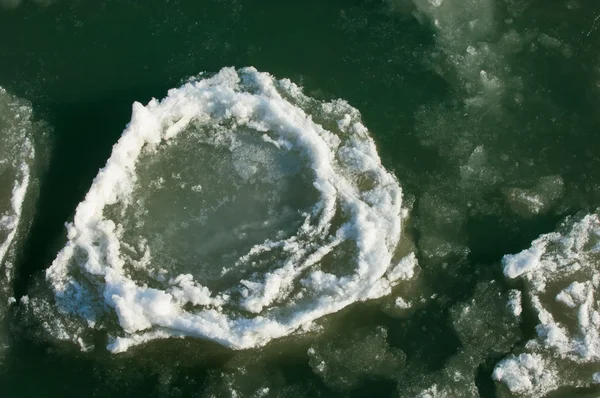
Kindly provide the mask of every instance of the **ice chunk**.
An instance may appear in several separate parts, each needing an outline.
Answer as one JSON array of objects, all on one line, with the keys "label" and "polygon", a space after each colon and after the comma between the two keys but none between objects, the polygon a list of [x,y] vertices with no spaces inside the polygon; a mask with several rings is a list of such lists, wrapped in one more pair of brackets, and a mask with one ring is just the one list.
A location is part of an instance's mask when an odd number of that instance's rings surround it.
[{"label": "ice chunk", "polygon": [[[15,97],[0,87],[0,302],[5,303],[14,300],[12,286],[16,256],[30,223],[33,210],[33,201],[36,195],[37,187],[36,177],[42,164],[41,158],[36,154],[37,144],[44,139],[46,126],[42,123],[34,120],[32,106],[26,101]],[[3,303],[0,307],[0,329],[8,306]],[[3,331],[0,330],[0,348],[3,344]]]},{"label": "ice chunk", "polygon": [[357,110],[341,100],[324,103],[305,96],[300,88],[288,80],[278,80],[253,68],[239,69],[225,68],[212,77],[194,80],[170,91],[166,98],[133,105],[132,118],[103,169],[99,172],[68,228],[68,241],[45,274],[63,315],[71,320],[78,317],[97,328],[106,327],[114,339],[108,348],[117,352],[150,339],[184,335],[205,338],[236,349],[260,346],[309,325],[316,319],[359,301],[381,297],[390,293],[393,287],[415,276],[416,259],[399,250],[403,216],[401,189],[395,177],[382,166],[377,150]]},{"label": "ice chunk", "polygon": [[509,292],[509,297],[508,306],[510,310],[515,317],[520,317],[520,316],[522,312],[522,295],[521,291],[514,289]]},{"label": "ice chunk", "polygon": [[406,301],[401,297],[397,297],[399,298],[396,298],[395,303],[396,307],[397,307],[401,309],[407,309],[411,307],[411,303]]},{"label": "ice chunk", "polygon": [[548,48],[558,48],[562,45],[561,41],[556,38],[555,38],[544,33],[541,33],[538,37],[539,42],[545,47]]},{"label": "ice chunk", "polygon": [[511,255],[506,255],[503,257],[504,273],[508,278],[515,278],[520,276],[525,273],[532,271],[540,265],[540,259],[543,253],[543,248],[537,247],[533,247],[517,254]]},{"label": "ice chunk", "polygon": [[564,185],[562,178],[559,176],[549,176],[540,178],[535,187],[530,189],[518,188],[511,188],[505,191],[505,195],[510,206],[516,213],[526,217],[530,217],[539,214],[546,213],[559,198],[563,195]]},{"label": "ice chunk", "polygon": [[398,386],[402,396],[413,397],[452,397],[478,398],[479,394],[476,382],[477,373],[481,366],[489,360],[509,350],[520,337],[520,331],[516,320],[504,303],[509,295],[500,290],[496,282],[491,281],[478,284],[471,299],[457,304],[451,308],[450,313],[453,328],[461,342],[461,347],[455,355],[448,359],[441,370],[424,376],[419,374],[416,383],[404,382]]},{"label": "ice chunk", "polygon": [[543,235],[532,242],[531,247],[515,255],[506,255],[503,260],[505,275],[510,278],[521,278],[525,283],[525,293],[538,317],[537,337],[518,349],[516,354],[499,363],[494,374],[496,379],[503,382],[512,392],[525,392],[530,396],[538,397],[561,386],[588,386],[593,380],[590,370],[600,371],[600,293],[598,289],[600,282],[600,253],[598,249],[600,241],[600,216],[596,213],[568,219],[555,232]]},{"label": "ice chunk", "polygon": [[403,352],[388,345],[387,340],[387,330],[379,327],[376,331],[362,330],[353,331],[350,336],[339,336],[333,339],[328,339],[312,346],[308,351],[310,365],[314,373],[320,376],[327,385],[336,390],[342,391],[356,388],[364,378],[380,377],[394,379],[398,376],[405,362],[405,356]]},{"label": "ice chunk", "polygon": [[527,396],[542,396],[557,387],[556,379],[556,375],[549,367],[546,361],[543,357],[537,354],[522,354],[518,356],[513,356],[501,361],[496,367],[493,374],[494,379],[506,384],[509,389],[512,393],[523,394]]}]

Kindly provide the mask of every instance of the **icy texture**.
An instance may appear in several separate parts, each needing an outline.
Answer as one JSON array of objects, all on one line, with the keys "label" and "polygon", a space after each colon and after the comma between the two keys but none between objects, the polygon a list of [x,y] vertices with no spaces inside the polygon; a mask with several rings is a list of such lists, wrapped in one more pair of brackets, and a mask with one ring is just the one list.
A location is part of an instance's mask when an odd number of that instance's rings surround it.
[{"label": "icy texture", "polygon": [[[357,110],[340,100],[324,104],[307,97],[289,80],[277,80],[252,68],[240,69],[225,68],[213,77],[196,79],[172,91],[162,101],[152,100],[146,107],[135,102],[131,120],[104,168],[99,172],[68,228],[68,241],[46,273],[63,316],[79,316],[88,327],[108,327],[114,337],[108,348],[115,353],[155,338],[186,335],[208,339],[236,349],[260,346],[275,338],[285,336],[327,314],[335,312],[354,302],[386,296],[400,280],[413,278],[416,263],[413,255],[402,261],[397,249],[402,221],[401,190],[394,176],[385,170]],[[69,339],[75,341],[82,335],[72,328]]]},{"label": "icy texture", "polygon": [[[491,214],[497,210],[484,201],[486,193],[494,190],[503,182],[504,178],[497,165],[502,146],[496,140],[502,126],[496,123],[504,97],[508,89],[518,86],[516,79],[511,75],[506,56],[519,47],[521,39],[513,32],[507,32],[502,35],[496,35],[502,27],[498,27],[495,0],[475,1],[446,0],[442,1],[412,0],[416,9],[415,15],[421,22],[433,28],[436,45],[429,61],[431,68],[448,82],[454,99],[444,105],[437,103],[424,106],[416,112],[415,135],[424,146],[435,148],[445,162],[444,173],[431,175],[421,183],[427,193],[418,199],[418,221],[423,237],[418,243],[423,255],[430,259],[441,262],[454,261],[465,258],[469,251],[466,234],[466,225],[469,215],[475,213]],[[500,148],[492,153],[489,148]],[[500,38],[492,43],[491,37]]]},{"label": "icy texture", "polygon": [[205,391],[200,396],[206,398],[229,397],[250,397],[254,398],[267,397],[291,397],[295,398],[323,396],[318,387],[314,385],[311,379],[304,379],[297,377],[289,378],[289,371],[281,361],[289,361],[289,357],[272,359],[273,352],[259,350],[237,352],[235,356],[222,367],[209,373],[208,380],[202,380],[201,384]]},{"label": "icy texture", "polygon": [[[29,104],[8,94],[4,89],[0,88],[0,269],[2,273],[0,280],[3,295],[2,301],[8,300],[9,284],[13,274],[14,248],[18,235],[24,203],[30,183],[34,157],[34,149],[31,135],[32,125],[31,119],[32,111]],[[0,307],[2,307],[7,303],[3,303]]]},{"label": "icy texture", "polygon": [[405,355],[401,350],[391,347],[387,342],[387,330],[379,326],[376,331],[359,330],[353,331],[350,336],[346,335],[336,336],[333,340],[329,339],[312,346],[308,351],[310,365],[314,373],[320,376],[327,385],[334,390],[343,391],[355,388],[366,378],[381,378],[394,379],[399,376],[405,361]]},{"label": "icy texture", "polygon": [[15,302],[12,290],[12,282],[16,256],[30,223],[32,214],[29,204],[36,192],[36,172],[34,141],[39,135],[43,134],[42,125],[32,121],[32,109],[29,103],[13,96],[0,87],[0,352],[4,342],[4,337],[2,332],[4,319],[8,306]]},{"label": "icy texture", "polygon": [[493,358],[510,350],[513,344],[520,339],[520,331],[516,320],[510,310],[505,304],[509,294],[502,292],[494,281],[480,283],[476,288],[472,298],[465,302],[454,305],[450,310],[453,329],[462,344],[457,353],[447,360],[442,369],[433,373],[424,373],[419,367],[415,371],[415,381],[404,382],[399,385],[399,397],[431,398],[480,397],[475,381],[480,367]]},{"label": "icy texture", "polygon": [[[561,41],[535,29],[529,29],[531,22],[522,17],[523,10],[530,6],[530,2],[505,2],[493,0],[388,0],[400,10],[407,9],[406,3],[412,3],[413,13],[422,24],[432,30],[435,43],[426,61],[434,72],[444,79],[447,84],[440,84],[440,90],[445,92],[445,98],[425,103],[416,111],[414,133],[423,146],[432,150],[432,158],[420,162],[430,171],[419,176],[418,184],[426,193],[418,197],[414,219],[422,235],[417,244],[425,258],[441,265],[460,262],[470,251],[467,227],[469,220],[478,217],[503,217],[512,212],[524,218],[531,218],[557,210],[568,195],[559,164],[543,152],[538,137],[555,128],[554,105],[546,94],[540,92],[540,83],[532,76],[523,72],[521,59],[537,59],[534,52],[541,44],[562,51],[566,48]],[[539,114],[541,108],[545,112],[534,125],[523,115]]]},{"label": "icy texture", "polygon": [[35,153],[31,136],[31,107],[27,103],[8,94],[4,89],[0,88],[0,240],[0,269],[2,269],[2,280],[1,285],[6,295],[7,281],[12,280],[14,253],[12,249],[15,242],[25,199],[31,178],[31,169]]},{"label": "icy texture", "polygon": [[[446,61],[456,72],[456,77],[459,83],[465,88],[469,95],[468,103],[478,106],[499,100],[504,90],[507,76],[502,64],[501,54],[502,50],[497,44],[484,42],[497,30],[497,19],[495,15],[495,0],[447,0],[443,1],[413,0],[417,9],[427,17],[435,30],[439,48],[446,53]],[[446,76],[446,72],[439,71]]]},{"label": "icy texture", "polygon": [[507,358],[498,364],[494,373],[494,378],[506,384],[510,391],[527,396],[538,397],[563,385],[574,386],[589,385],[593,380],[593,374],[600,369],[600,295],[599,291],[600,277],[600,219],[597,212],[575,219],[569,219],[555,232],[544,235],[533,241],[531,247],[515,255],[507,255],[503,258],[504,272],[508,278],[521,278],[525,284],[525,294],[537,315],[538,323],[536,327],[537,337],[526,344],[523,348],[524,353]]},{"label": "icy texture", "polygon": [[541,214],[546,213],[557,200],[562,196],[564,188],[564,182],[560,176],[549,176],[541,178],[533,188],[511,188],[506,190],[505,194],[509,205],[516,213],[525,217],[529,217]]},{"label": "icy texture", "polygon": [[508,306],[512,313],[517,318],[521,316],[522,312],[522,295],[521,291],[514,289],[509,292],[509,297]]},{"label": "icy texture", "polygon": [[500,380],[506,384],[508,388],[512,393],[538,396],[542,396],[551,391],[557,388],[556,372],[552,371],[543,357],[537,354],[529,354],[525,353],[518,356],[512,356],[500,362],[496,367],[494,371],[493,376],[496,380]]}]

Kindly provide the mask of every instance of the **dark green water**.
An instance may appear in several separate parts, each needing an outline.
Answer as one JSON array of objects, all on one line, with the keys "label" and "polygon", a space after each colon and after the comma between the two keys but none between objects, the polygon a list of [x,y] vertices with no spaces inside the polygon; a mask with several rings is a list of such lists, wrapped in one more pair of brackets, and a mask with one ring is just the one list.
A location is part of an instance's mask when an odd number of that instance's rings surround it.
[{"label": "dark green water", "polygon": [[[551,232],[564,217],[600,207],[600,5],[592,1],[500,0],[477,3],[452,1],[456,9],[436,17],[453,28],[437,32],[431,17],[407,0],[306,0],[302,2],[223,0],[185,1],[57,1],[46,4],[24,0],[16,8],[0,8],[0,86],[32,103],[35,116],[50,126],[49,162],[41,178],[35,216],[19,254],[13,283],[15,297],[34,294],[36,285],[66,240],[64,228],[131,117],[131,103],[165,97],[167,90],[202,71],[215,73],[225,66],[252,66],[303,86],[306,94],[322,100],[342,98],[358,109],[376,142],[384,166],[395,173],[411,206],[406,235],[416,243],[423,303],[406,312],[391,311],[393,300],[357,303],[327,318],[322,333],[276,340],[265,347],[237,352],[196,339],[158,341],[115,355],[104,350],[106,336],[99,332],[97,349],[85,354],[46,335],[40,323],[14,305],[8,317],[10,346],[0,367],[0,395],[4,397],[257,396],[268,386],[267,396],[413,397],[436,382],[440,387],[450,379],[442,375],[454,360],[465,364],[480,397],[509,396],[490,378],[496,362],[535,335],[536,315],[526,308],[521,322],[504,331],[502,305],[486,299],[509,288],[499,263],[503,255],[525,249],[540,234]],[[561,176],[561,194],[550,197],[538,215],[508,202],[510,188],[532,189],[545,176]],[[469,333],[453,319],[457,307],[473,300],[480,303],[486,326]],[[477,67],[457,59],[458,48],[492,43],[490,53]],[[310,346],[330,357],[334,371],[324,378],[311,368]],[[600,389],[589,384],[580,388],[563,387],[548,397],[600,396]],[[466,34],[471,19],[487,25],[481,6],[492,11],[493,26],[476,34]],[[480,88],[479,69],[499,77],[502,89]],[[393,356],[392,364],[374,365],[377,352]],[[483,98],[483,106],[464,105],[475,96]],[[478,161],[476,147],[485,150],[485,161]],[[450,397],[472,396],[456,388]],[[387,331],[383,338],[376,330],[382,327]],[[516,39],[504,38],[512,30]]]}]

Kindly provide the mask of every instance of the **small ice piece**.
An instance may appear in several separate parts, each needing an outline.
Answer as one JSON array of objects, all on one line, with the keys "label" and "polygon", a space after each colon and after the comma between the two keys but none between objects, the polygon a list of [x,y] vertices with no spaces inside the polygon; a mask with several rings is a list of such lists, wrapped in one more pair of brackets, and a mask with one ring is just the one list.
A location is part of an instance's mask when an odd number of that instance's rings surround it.
[{"label": "small ice piece", "polygon": [[22,0],[0,0],[0,8],[13,9],[17,8],[20,4]]},{"label": "small ice piece", "polygon": [[495,368],[493,374],[494,379],[505,384],[512,393],[525,394],[533,394],[537,392],[544,392],[553,390],[555,387],[555,382],[554,373],[547,368],[546,361],[538,354],[522,354],[518,356],[512,356],[499,362]]},{"label": "small ice piece", "polygon": [[413,251],[410,254],[401,259],[399,263],[390,271],[388,275],[388,279],[392,282],[403,280],[407,280],[411,279],[415,276],[416,270],[418,266],[418,261]]},{"label": "small ice piece", "polygon": [[531,217],[540,214],[546,213],[563,194],[564,190],[564,183],[562,177],[558,176],[547,176],[539,179],[535,186],[531,188],[511,188],[505,191],[505,195],[509,205],[514,212],[524,217]]},{"label": "small ice piece", "polygon": [[411,303],[406,301],[401,297],[397,297],[395,301],[395,304],[397,308],[403,309],[407,309],[411,307],[412,305]]},{"label": "small ice piece", "polygon": [[541,257],[543,253],[542,248],[534,246],[529,249],[513,255],[514,254],[505,255],[502,260],[504,267],[504,275],[512,279],[516,278],[525,273],[529,272],[539,266]]},{"label": "small ice piece", "polygon": [[447,395],[439,390],[438,391],[438,386],[435,384],[425,390],[422,391],[413,398],[445,398]]},{"label": "small ice piece", "polygon": [[509,291],[509,297],[508,306],[511,312],[514,316],[518,318],[521,315],[522,311],[522,295],[521,291],[514,289],[513,289]]},{"label": "small ice piece", "polygon": [[552,48],[552,49],[561,47],[562,44],[561,41],[555,38],[544,33],[541,33],[538,37],[539,42],[545,47],[548,48]]},{"label": "small ice piece", "polygon": [[573,282],[569,287],[563,290],[556,296],[556,301],[561,302],[570,308],[575,308],[579,304],[583,303],[586,299],[588,288],[587,283]]}]

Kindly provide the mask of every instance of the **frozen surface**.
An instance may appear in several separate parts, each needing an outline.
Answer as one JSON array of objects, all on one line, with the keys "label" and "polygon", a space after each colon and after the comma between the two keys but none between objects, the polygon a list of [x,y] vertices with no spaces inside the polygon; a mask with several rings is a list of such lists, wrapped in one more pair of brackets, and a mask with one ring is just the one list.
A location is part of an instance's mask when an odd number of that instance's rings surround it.
[{"label": "frozen surface", "polygon": [[82,330],[107,327],[113,338],[107,348],[116,353],[149,340],[173,336],[196,336],[238,349],[264,345],[273,339],[285,336],[327,314],[335,312],[355,302],[386,296],[397,283],[415,276],[416,259],[397,250],[402,224],[402,193],[396,178],[383,168],[373,142],[356,109],[341,100],[323,103],[305,96],[297,85],[248,68],[237,70],[225,68],[211,78],[196,78],[145,106],[135,102],[131,121],[114,147],[106,166],[99,172],[68,228],[68,241],[46,273],[60,311],[54,336],[81,343]]}]

